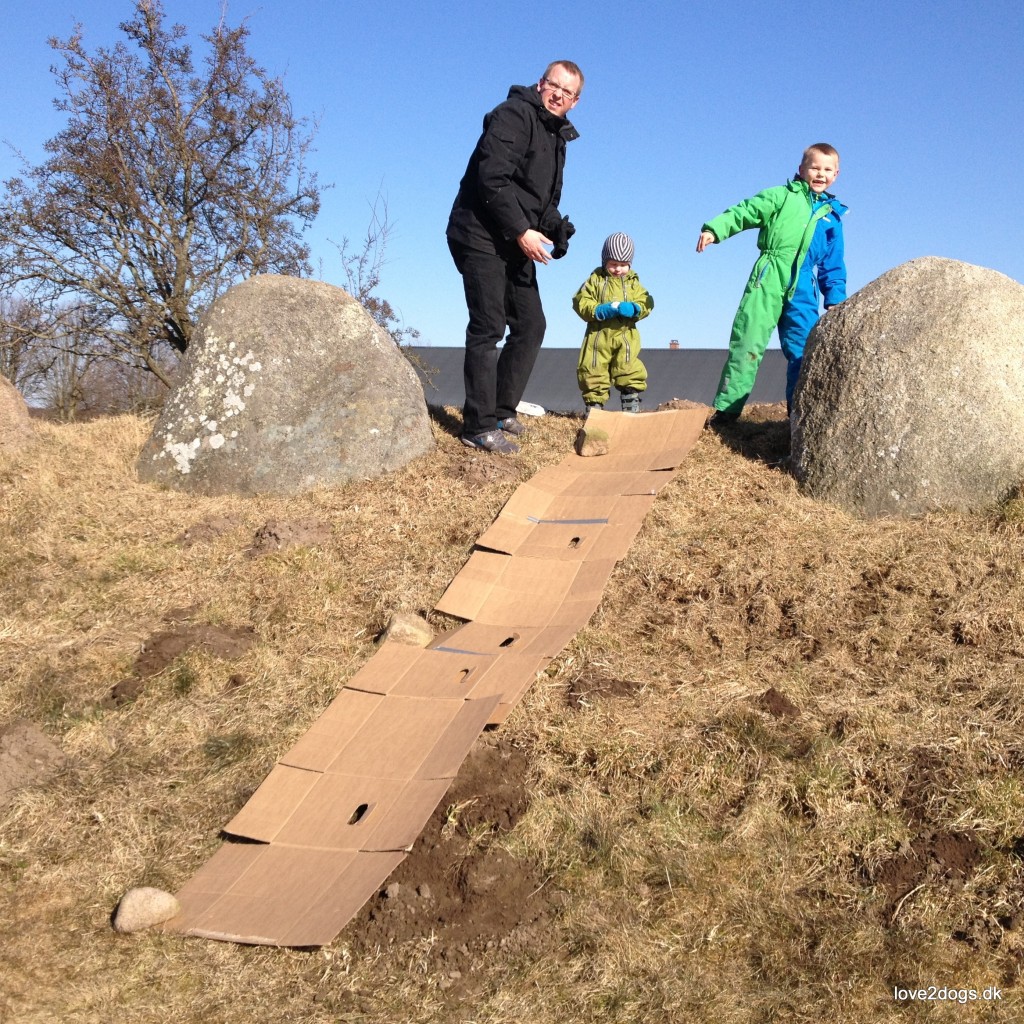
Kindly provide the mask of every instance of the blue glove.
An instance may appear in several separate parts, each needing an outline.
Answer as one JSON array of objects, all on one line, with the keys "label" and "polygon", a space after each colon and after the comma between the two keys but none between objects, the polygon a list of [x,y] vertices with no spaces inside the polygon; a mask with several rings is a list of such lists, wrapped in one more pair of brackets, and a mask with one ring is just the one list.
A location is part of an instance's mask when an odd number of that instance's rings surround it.
[{"label": "blue glove", "polygon": [[633,318],[639,315],[640,309],[638,305],[628,301],[619,302],[618,311],[618,315],[625,318]]},{"label": "blue glove", "polygon": [[615,316],[616,312],[610,303],[602,303],[597,306],[594,313],[595,319],[599,321],[603,321],[611,318]]}]

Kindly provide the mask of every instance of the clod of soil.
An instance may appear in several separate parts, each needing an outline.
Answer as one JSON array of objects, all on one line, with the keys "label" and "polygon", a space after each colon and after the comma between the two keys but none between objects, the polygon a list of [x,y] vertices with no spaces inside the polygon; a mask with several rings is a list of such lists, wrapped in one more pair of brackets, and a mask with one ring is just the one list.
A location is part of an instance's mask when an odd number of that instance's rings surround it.
[{"label": "clod of soil", "polygon": [[796,719],[800,714],[800,708],[781,691],[774,687],[770,687],[756,699],[756,704],[775,718]]},{"label": "clod of soil", "polygon": [[713,411],[710,407],[703,405],[703,403],[699,403],[688,400],[674,399],[657,405],[656,411],[687,410],[701,408],[706,408],[709,418]]},{"label": "clod of soil", "polygon": [[252,546],[248,550],[249,556],[254,558],[275,553],[288,548],[300,546],[318,546],[327,543],[331,539],[332,528],[330,523],[315,519],[305,519],[292,522],[269,520],[255,534]]},{"label": "clod of soil", "polygon": [[909,845],[881,864],[874,874],[874,883],[885,890],[888,896],[885,913],[892,914],[902,899],[915,888],[926,881],[951,885],[962,883],[971,873],[981,858],[981,844],[972,832],[937,832],[924,832]]},{"label": "clod of soil", "polygon": [[583,426],[577,433],[575,444],[575,451],[582,457],[596,457],[607,454],[610,450],[609,435],[604,429]]}]

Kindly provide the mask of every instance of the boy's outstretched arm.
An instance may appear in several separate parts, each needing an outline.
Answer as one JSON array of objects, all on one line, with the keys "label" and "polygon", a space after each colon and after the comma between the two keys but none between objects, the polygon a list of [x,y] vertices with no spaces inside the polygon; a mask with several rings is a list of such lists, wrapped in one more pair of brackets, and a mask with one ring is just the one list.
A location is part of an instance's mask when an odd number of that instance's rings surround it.
[{"label": "boy's outstretched arm", "polygon": [[[761,192],[731,207],[702,225],[702,240],[705,233],[709,234],[714,242],[721,242],[744,230],[764,227],[778,211],[784,202],[788,191],[787,186],[777,186]],[[698,252],[703,250],[698,242]]]},{"label": "boy's outstretched arm", "polygon": [[696,250],[697,254],[703,252],[709,245],[714,244],[718,241],[713,232],[706,230],[702,230],[697,242]]}]

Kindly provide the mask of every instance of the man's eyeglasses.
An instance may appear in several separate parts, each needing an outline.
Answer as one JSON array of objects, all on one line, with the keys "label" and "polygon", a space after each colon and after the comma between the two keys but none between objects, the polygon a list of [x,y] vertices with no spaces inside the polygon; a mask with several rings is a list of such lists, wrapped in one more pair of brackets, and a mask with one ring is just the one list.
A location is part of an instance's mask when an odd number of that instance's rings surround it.
[{"label": "man's eyeglasses", "polygon": [[542,80],[545,86],[550,90],[558,92],[571,102],[577,100],[579,93],[559,84],[545,77]]}]

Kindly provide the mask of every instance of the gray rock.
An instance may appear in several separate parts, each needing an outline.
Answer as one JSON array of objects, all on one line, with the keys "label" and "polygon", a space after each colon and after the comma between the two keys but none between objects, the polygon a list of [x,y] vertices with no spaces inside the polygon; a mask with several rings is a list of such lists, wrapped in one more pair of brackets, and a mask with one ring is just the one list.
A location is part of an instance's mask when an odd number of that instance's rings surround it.
[{"label": "gray rock", "polygon": [[421,385],[415,371],[386,333],[346,291],[321,282],[267,274],[240,283],[214,302],[201,319],[174,389],[138,461],[139,478],[197,494],[298,494],[319,485],[334,485],[380,476],[431,450],[434,443]]},{"label": "gray rock", "polygon": [[180,905],[175,896],[161,889],[150,887],[137,887],[127,891],[120,901],[114,915],[113,924],[115,930],[122,933],[132,933],[149,928],[169,920],[180,912]]},{"label": "gray rock", "polygon": [[426,647],[434,638],[433,630],[427,621],[416,613],[399,611],[393,614],[381,636],[381,642],[389,641],[401,643],[409,646]]},{"label": "gray rock", "polygon": [[999,273],[949,259],[925,256],[894,268],[824,315],[811,334],[793,403],[791,463],[804,493],[865,515],[914,515],[940,506],[970,511],[1004,499],[1024,478],[1024,319],[1024,286]]}]

